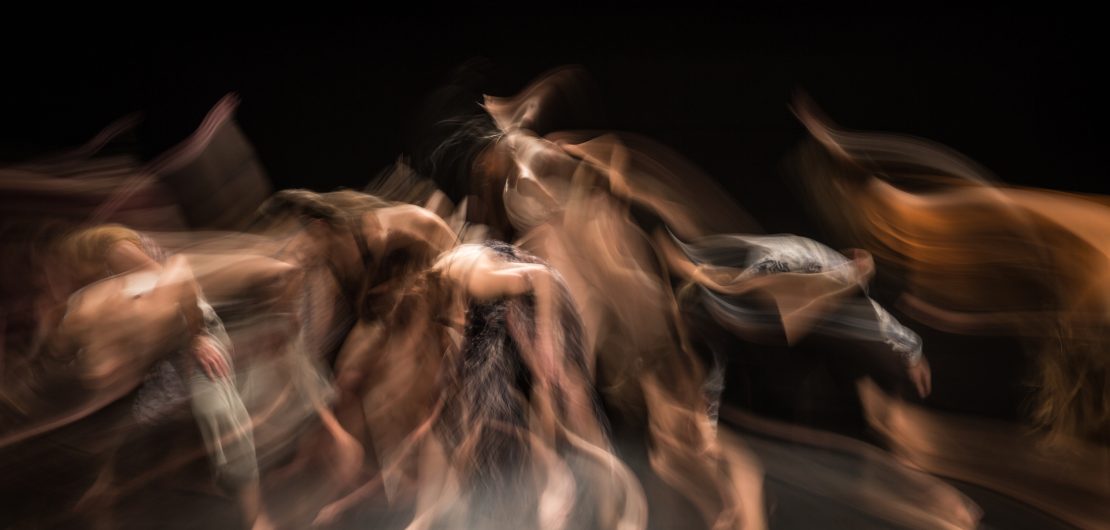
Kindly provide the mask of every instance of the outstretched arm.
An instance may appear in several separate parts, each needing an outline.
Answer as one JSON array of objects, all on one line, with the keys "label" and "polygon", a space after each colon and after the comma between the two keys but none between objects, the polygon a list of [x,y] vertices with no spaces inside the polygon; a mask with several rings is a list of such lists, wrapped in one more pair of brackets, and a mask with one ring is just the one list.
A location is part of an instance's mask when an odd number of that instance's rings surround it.
[{"label": "outstretched arm", "polygon": [[[788,261],[781,262],[783,272],[760,274],[752,268],[731,268],[696,263],[679,248],[671,236],[660,231],[656,233],[656,246],[661,257],[675,275],[698,285],[717,295],[737,295],[755,291],[768,295],[775,301],[788,341],[793,341],[810,332],[846,339],[883,344],[899,357],[918,394],[923,397],[931,393],[931,378],[928,364],[923,356],[920,336],[900,323],[880,305],[861,291],[873,270],[873,263],[867,253],[857,252],[849,260],[818,244],[796,245],[799,254],[813,257],[812,264],[820,264],[819,270],[808,272],[792,272],[800,267]],[[751,311],[721,317],[742,325]],[[777,244],[789,245],[789,239]]]}]

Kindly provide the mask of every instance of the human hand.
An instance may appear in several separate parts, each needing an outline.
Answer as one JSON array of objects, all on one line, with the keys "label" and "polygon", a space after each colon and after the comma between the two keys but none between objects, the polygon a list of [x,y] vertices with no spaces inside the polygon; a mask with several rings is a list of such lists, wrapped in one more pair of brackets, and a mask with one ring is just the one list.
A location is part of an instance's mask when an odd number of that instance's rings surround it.
[{"label": "human hand", "polygon": [[229,378],[231,370],[228,362],[212,338],[206,335],[198,335],[193,341],[191,348],[191,353],[198,364],[210,379],[215,380],[223,378]]},{"label": "human hand", "polygon": [[915,364],[907,368],[907,374],[910,380],[914,385],[920,397],[924,398],[931,393],[931,372],[929,364],[926,358],[922,356]]}]

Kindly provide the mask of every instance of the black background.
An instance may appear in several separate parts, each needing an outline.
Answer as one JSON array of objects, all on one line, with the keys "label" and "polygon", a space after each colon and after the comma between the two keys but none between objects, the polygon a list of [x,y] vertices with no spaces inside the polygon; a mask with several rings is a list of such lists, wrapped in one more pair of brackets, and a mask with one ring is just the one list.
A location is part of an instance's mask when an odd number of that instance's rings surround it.
[{"label": "black background", "polygon": [[[1106,108],[1101,18],[1051,4],[1036,11],[942,9],[915,2],[907,13],[796,8],[774,13],[703,11],[696,15],[672,12],[600,12],[567,4],[536,3],[507,9],[473,7],[470,12],[398,17],[368,12],[235,14],[188,5],[162,4],[157,12],[134,12],[119,16],[81,17],[64,9],[28,16],[6,13],[0,27],[0,162],[20,160],[83,143],[116,118],[138,110],[146,114],[141,133],[143,155],[151,157],[187,137],[221,96],[236,91],[242,99],[237,118],[277,188],[300,187],[327,190],[340,186],[359,188],[402,151],[402,133],[427,94],[446,81],[451,69],[478,55],[494,64],[489,92],[508,96],[543,71],[564,64],[580,64],[592,75],[605,110],[592,126],[643,133],[681,152],[724,186],[770,232],[795,232],[831,243],[784,172],[784,162],[806,135],[787,107],[795,91],[804,90],[836,121],[847,128],[907,133],[938,141],[966,154],[1006,182],[1079,192],[1110,193],[1103,158]],[[956,337],[907,322],[923,335],[935,378],[931,407],[994,417],[1020,419],[1028,369],[1014,340],[1001,337]],[[780,377],[794,393],[800,379],[793,371]],[[540,9],[535,16],[508,16],[521,9]]]},{"label": "black background", "polygon": [[237,91],[243,100],[237,117],[277,187],[359,187],[402,152],[401,133],[425,95],[447,80],[450,70],[471,57],[484,56],[494,65],[488,91],[503,96],[514,92],[537,75],[560,64],[582,64],[594,78],[605,111],[593,126],[644,133],[678,150],[719,181],[772,232],[786,231],[818,236],[798,194],[784,177],[783,161],[805,135],[787,107],[795,90],[806,90],[836,122],[849,128],[909,133],[944,143],[966,154],[1007,182],[1077,191],[1108,193],[1101,157],[1101,120],[1106,108],[1103,86],[1096,83],[1104,66],[1092,15],[1001,10],[932,10],[923,6],[902,14],[793,9],[779,13],[705,12],[700,14],[599,12],[537,3],[543,14],[506,17],[512,10],[401,17],[360,13],[252,15],[172,9],[147,20],[11,18],[5,35],[0,157],[11,160],[81,143],[116,118],[133,111],[144,112],[143,149],[149,157],[183,139],[222,95]]},{"label": "black background", "polygon": [[[581,64],[593,77],[605,111],[592,126],[643,133],[677,150],[718,180],[770,232],[795,232],[829,242],[784,171],[784,162],[805,135],[787,107],[795,91],[804,90],[836,121],[847,128],[907,133],[938,141],[965,153],[1006,182],[1081,192],[1110,193],[1103,164],[1104,63],[1096,17],[1084,13],[941,10],[915,4],[916,11],[898,14],[796,8],[773,14],[714,11],[697,14],[605,12],[551,4],[535,4],[542,14],[514,17],[511,9],[400,17],[364,13],[235,15],[182,7],[143,20],[11,17],[3,34],[4,74],[0,127],[0,158],[14,160],[80,144],[116,118],[138,110],[146,116],[141,132],[143,154],[151,157],[187,137],[218,98],[231,91],[242,96],[237,118],[277,187],[302,187],[327,190],[342,186],[359,188],[403,150],[402,134],[425,96],[446,81],[450,70],[472,57],[486,57],[493,65],[489,93],[510,95],[543,71],[564,64]],[[943,374],[930,401],[935,407],[1016,418],[1026,368],[1015,362],[1013,342],[947,336],[912,324],[924,336],[935,373]],[[981,388],[984,379],[1002,386],[996,391]]]}]

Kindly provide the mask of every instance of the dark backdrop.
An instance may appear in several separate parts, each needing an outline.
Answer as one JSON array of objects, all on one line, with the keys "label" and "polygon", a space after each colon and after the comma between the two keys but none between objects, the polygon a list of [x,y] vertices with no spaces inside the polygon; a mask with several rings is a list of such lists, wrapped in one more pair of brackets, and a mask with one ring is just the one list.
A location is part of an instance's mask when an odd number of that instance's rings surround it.
[{"label": "dark backdrop", "polygon": [[[834,120],[850,128],[904,132],[946,143],[976,160],[1007,182],[1078,191],[1110,193],[1102,162],[1105,85],[1098,82],[1105,64],[1093,15],[1001,10],[933,12],[923,4],[907,14],[793,10],[772,15],[713,11],[694,16],[663,11],[651,13],[602,13],[554,4],[534,4],[545,14],[511,18],[500,12],[399,17],[360,13],[233,16],[183,6],[140,21],[9,17],[2,39],[3,71],[0,129],[0,157],[13,160],[81,143],[116,118],[133,111],[144,111],[143,150],[150,157],[186,137],[220,96],[235,90],[242,98],[238,118],[277,187],[360,187],[402,151],[401,134],[422,98],[446,79],[449,70],[471,57],[484,56],[494,65],[489,91],[507,95],[550,67],[570,63],[582,64],[595,78],[606,111],[596,125],[647,134],[684,154],[724,185],[771,232],[795,232],[826,239],[783,174],[783,161],[805,136],[787,107],[794,90],[806,90]],[[1024,369],[1007,342],[949,337],[922,329],[938,380],[933,405],[996,415],[1013,415]],[[981,389],[984,379],[1006,387],[1003,392]]]},{"label": "dark backdrop", "polygon": [[805,89],[837,122],[852,128],[905,132],[940,141],[969,155],[1006,181],[1080,191],[1109,192],[1100,161],[1105,85],[1095,83],[1104,67],[1098,33],[1082,14],[1012,13],[1004,10],[932,12],[881,15],[796,9],[775,16],[711,11],[698,16],[669,13],[593,15],[549,5],[547,14],[528,17],[493,15],[386,17],[363,13],[285,16],[273,20],[202,12],[168,12],[141,22],[11,18],[5,35],[0,154],[9,159],[82,142],[112,120],[132,111],[145,111],[144,148],[150,156],[185,137],[220,96],[233,90],[243,97],[238,119],[278,187],[303,186],[321,189],[360,185],[401,152],[400,132],[423,96],[443,82],[451,68],[474,56],[488,57],[494,65],[490,90],[507,95],[547,68],[568,63],[582,64],[596,79],[606,111],[598,126],[642,132],[675,148],[716,177],[772,231],[810,231],[799,202],[783,182],[781,163],[804,134],[786,107],[794,90]]}]

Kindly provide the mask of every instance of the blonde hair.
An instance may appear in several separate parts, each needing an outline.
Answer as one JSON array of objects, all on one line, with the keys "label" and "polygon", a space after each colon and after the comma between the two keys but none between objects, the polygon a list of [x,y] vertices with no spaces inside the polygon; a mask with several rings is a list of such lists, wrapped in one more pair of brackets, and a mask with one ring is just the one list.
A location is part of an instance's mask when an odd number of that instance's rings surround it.
[{"label": "blonde hair", "polygon": [[141,240],[139,234],[133,230],[117,224],[106,224],[76,231],[62,238],[56,248],[58,257],[66,263],[75,266],[92,266],[105,263],[108,251],[115,244],[121,241],[129,241],[141,247]]}]

